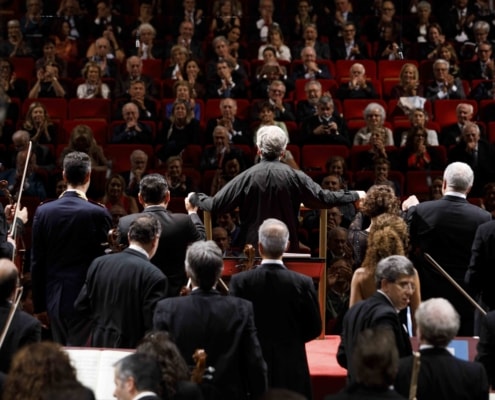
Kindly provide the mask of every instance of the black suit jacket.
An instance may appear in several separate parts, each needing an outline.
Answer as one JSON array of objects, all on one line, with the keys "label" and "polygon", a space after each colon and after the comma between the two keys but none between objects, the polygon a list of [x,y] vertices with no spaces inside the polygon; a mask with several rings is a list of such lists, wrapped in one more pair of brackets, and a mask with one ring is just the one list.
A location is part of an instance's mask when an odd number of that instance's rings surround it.
[{"label": "black suit jacket", "polygon": [[256,330],[252,304],[245,300],[229,296],[223,296],[215,290],[205,291],[199,288],[192,291],[189,296],[170,298],[162,300],[156,306],[153,322],[154,329],[167,330],[177,345],[187,363],[191,363],[191,356],[198,347],[204,349],[208,356],[207,363],[215,368],[212,384],[217,391],[215,399],[222,400],[236,399],[240,400],[248,398],[247,393],[251,393],[251,398],[257,398],[267,389],[266,368]]},{"label": "black suit jacket", "polygon": [[[293,71],[291,77],[292,80],[295,81],[298,79],[306,79],[305,75],[307,72],[305,67],[304,64],[296,64],[293,69]],[[324,64],[318,64],[318,69],[319,67],[320,72],[315,73],[314,79],[331,79],[333,78],[329,71],[327,66]]]},{"label": "black suit jacket", "polygon": [[348,137],[346,124],[344,119],[338,115],[334,113],[331,118],[330,122],[334,122],[338,125],[337,133],[320,134],[319,136],[313,132],[323,123],[318,115],[311,116],[304,121],[301,128],[303,136],[303,144],[321,144],[344,145],[350,147],[351,143]]},{"label": "black suit jacket", "polygon": [[452,146],[456,144],[460,141],[462,137],[462,133],[461,129],[457,123],[456,123],[443,127],[439,136],[440,140],[440,144],[444,146],[448,149]]},{"label": "black suit jacket", "polygon": [[323,400],[367,400],[371,399],[390,400],[403,400],[407,398],[402,396],[395,391],[389,388],[381,389],[372,388],[355,384],[357,385],[351,385],[343,390],[338,394],[326,396]]},{"label": "black suit jacket", "polygon": [[455,78],[454,81],[455,91],[453,87],[448,90],[446,96],[441,98],[437,96],[442,90],[441,86],[439,85],[437,81],[432,81],[426,88],[425,96],[427,100],[432,101],[444,99],[465,99],[466,97],[463,86],[462,82],[459,78]]},{"label": "black suit jacket", "polygon": [[[465,361],[454,357],[446,348],[428,348],[420,350],[420,367],[418,381],[416,398],[419,400],[431,399],[482,400],[488,399],[489,386],[485,370],[479,363]],[[395,383],[395,389],[404,396],[408,397],[413,365],[413,356],[402,358],[399,362],[399,369]]]},{"label": "black suit jacket", "polygon": [[[158,249],[151,262],[161,270],[168,278],[168,296],[174,296],[178,295],[180,290],[186,283],[186,276],[184,268],[185,253],[189,244],[196,241],[206,239],[206,235],[204,226],[198,215],[194,213],[189,215],[183,214],[175,214],[168,211],[162,206],[154,205],[144,209],[143,213],[150,213],[158,219],[162,228]],[[121,235],[121,242],[127,245],[127,235],[130,225],[140,214],[133,214],[120,218],[118,228]]]},{"label": "black suit jacket", "polygon": [[[253,137],[248,125],[244,120],[235,117],[232,124],[233,132],[228,131],[231,135],[231,142],[235,144],[245,144],[251,146],[253,145]],[[206,130],[206,134],[204,139],[204,143],[209,144],[213,143],[213,131],[217,124],[217,119],[221,119],[223,117],[219,116],[216,118],[212,118],[208,120]]]},{"label": "black suit jacket", "polygon": [[475,360],[479,362],[484,366],[488,376],[488,379],[492,387],[495,388],[495,311],[489,311],[486,316],[482,317],[480,336],[477,346],[477,354]]},{"label": "black suit jacket", "polygon": [[421,298],[425,300],[434,297],[444,297],[452,303],[461,316],[461,327],[459,331],[459,336],[473,336],[473,317],[474,311],[472,305],[459,294],[456,289],[427,262],[422,254],[427,253],[441,265],[464,289],[469,290],[464,283],[465,274],[470,261],[471,247],[478,226],[492,219],[490,213],[476,206],[472,205],[464,198],[448,195],[439,200],[423,202],[408,210],[407,217],[409,226],[411,243],[413,247],[410,257],[418,271],[421,283]]},{"label": "black suit jacket", "polygon": [[340,365],[348,370],[348,378],[352,384],[354,377],[352,362],[352,352],[359,333],[368,328],[381,327],[391,329],[396,340],[399,357],[404,357],[412,354],[412,349],[409,337],[405,327],[399,319],[399,315],[393,305],[385,295],[379,292],[375,292],[371,297],[354,305],[348,311],[344,318],[340,344],[337,355],[337,360]]},{"label": "black suit jacket", "polygon": [[101,244],[108,242],[107,235],[112,225],[110,214],[106,208],[80,198],[76,192],[67,190],[61,198],[44,204],[38,207],[34,216],[32,230],[33,234],[31,256],[31,267],[33,287],[33,301],[36,314],[47,310],[49,316],[67,317],[72,315],[74,309],[73,304],[85,281],[88,268],[92,261],[99,256],[104,254],[104,248]]},{"label": "black suit jacket", "polygon": [[356,60],[369,59],[367,45],[359,40],[355,40],[355,44],[359,48],[359,53],[354,55],[350,58],[347,58],[346,46],[344,41],[342,38],[338,38],[332,48],[332,52],[333,60],[340,60],[340,59],[344,60],[349,59]]},{"label": "black suit jacket", "polygon": [[[5,340],[0,350],[0,372],[8,373],[11,361],[16,351],[25,345],[41,341],[41,325],[39,321],[30,315],[20,310],[16,310],[13,317],[10,327],[5,338]],[[10,303],[6,301],[2,301],[0,304],[0,326],[2,330],[4,329],[10,309]]]},{"label": "black suit jacket", "polygon": [[75,303],[76,309],[92,319],[93,323],[91,342],[92,347],[127,348],[135,348],[148,330],[151,330],[153,313],[157,302],[166,296],[167,288],[167,279],[162,272],[149,262],[146,256],[135,249],[128,248],[119,253],[105,255],[94,260],[89,269],[85,283]]},{"label": "black suit jacket", "polygon": [[318,301],[312,280],[308,277],[289,270],[279,264],[263,264],[256,269],[232,276],[230,283],[231,294],[251,301],[254,308],[255,322],[264,356],[268,367],[269,386],[285,388],[301,393],[308,398],[312,398],[309,370],[306,356],[305,343],[317,337],[321,330],[321,320]]}]

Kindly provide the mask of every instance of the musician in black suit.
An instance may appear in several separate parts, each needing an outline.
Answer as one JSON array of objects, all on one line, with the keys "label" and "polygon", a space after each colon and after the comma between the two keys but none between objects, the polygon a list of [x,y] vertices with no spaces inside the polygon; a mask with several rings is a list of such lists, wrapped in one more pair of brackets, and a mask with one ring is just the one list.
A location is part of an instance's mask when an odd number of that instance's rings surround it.
[{"label": "musician in black suit", "polygon": [[353,361],[355,365],[356,382],[350,384],[338,394],[326,396],[324,400],[366,400],[377,399],[404,400],[404,397],[397,393],[392,387],[396,375],[399,358],[392,331],[382,327],[376,327],[371,329],[367,329],[359,333],[353,353]]},{"label": "musician in black suit", "polygon": [[[173,214],[165,208],[170,200],[170,194],[167,181],[161,174],[150,174],[143,177],[140,183],[140,190],[137,198],[144,208],[143,213],[150,213],[158,219],[162,227],[158,248],[155,255],[151,258],[151,262],[161,270],[168,279],[168,296],[177,296],[182,286],[186,285],[186,276],[184,270],[184,259],[187,247],[191,243],[206,238],[205,230],[202,222],[196,212],[197,208],[193,206],[187,200],[186,205],[189,215],[183,214]],[[122,217],[119,221],[118,229],[121,234],[121,244],[127,244],[127,234],[131,223],[142,213]]]},{"label": "musician in black suit", "polygon": [[[207,355],[207,364],[215,368],[211,384],[214,390],[209,399],[221,400],[257,398],[267,389],[266,363],[263,358],[254,320],[253,305],[248,301],[231,296],[222,296],[215,288],[223,267],[222,252],[214,241],[192,243],[186,254],[186,271],[191,280],[193,289],[189,295],[161,300],[156,307],[153,321],[154,329],[167,330],[187,362],[198,347],[204,349]],[[282,328],[277,327],[280,335],[291,334]]]},{"label": "musician in black suit", "polygon": [[[420,304],[415,314],[417,326],[417,335],[420,345],[420,365],[417,386],[416,400],[435,399],[456,399],[483,400],[488,398],[489,390],[487,375],[482,365],[478,363],[462,360],[452,355],[447,348],[451,340],[455,338],[460,325],[459,315],[451,304],[443,298],[432,298]],[[399,360],[399,368],[395,383],[395,389],[406,398],[409,394],[411,383],[411,377],[415,362],[413,355]]]},{"label": "musician in black suit", "polygon": [[348,370],[348,378],[351,383],[355,382],[355,372],[351,356],[359,333],[368,328],[383,327],[392,331],[394,335],[399,357],[404,357],[412,354],[412,349],[408,334],[399,318],[398,311],[407,307],[415,290],[415,270],[412,263],[405,256],[389,256],[378,263],[375,274],[375,280],[378,288],[374,295],[350,308],[344,318],[340,344],[337,355],[337,360],[340,365]]},{"label": "musician in black suit", "polygon": [[309,369],[306,356],[305,343],[316,338],[322,329],[318,301],[313,282],[310,278],[288,270],[283,264],[282,256],[288,245],[289,233],[287,226],[281,221],[276,219],[266,219],[259,228],[258,250],[263,260],[260,266],[253,270],[234,275],[229,283],[232,295],[251,301],[254,307],[255,321],[264,357],[268,367],[269,386],[289,389],[305,395],[308,399],[312,398]]},{"label": "musician in black suit", "polygon": [[473,306],[441,275],[434,269],[424,257],[425,252],[430,254],[450,275],[463,288],[470,292],[464,281],[465,274],[470,261],[471,247],[478,226],[484,222],[491,220],[490,213],[468,202],[466,198],[473,184],[474,174],[471,168],[465,163],[456,162],[447,166],[444,173],[442,190],[443,196],[440,200],[436,200],[419,203],[415,197],[408,198],[403,204],[402,208],[407,210],[407,218],[412,246],[411,259],[418,270],[421,284],[421,298],[426,299],[442,296],[451,302],[461,317],[460,336],[472,336],[474,327],[474,313]]},{"label": "musician in black suit", "polygon": [[[0,372],[8,373],[11,361],[16,351],[23,346],[30,343],[39,342],[41,339],[41,325],[39,321],[25,312],[17,309],[13,315],[13,318],[0,351]],[[4,257],[0,262],[0,333],[5,329],[9,313],[12,305],[10,303],[16,300],[12,298],[18,283],[18,272],[14,263]]]},{"label": "musician in black suit", "polygon": [[118,253],[105,255],[94,260],[89,268],[85,283],[75,303],[75,309],[84,314],[92,320],[91,346],[96,347],[121,348],[135,348],[148,330],[152,329],[152,316],[157,302],[166,296],[167,288],[167,279],[161,271],[148,260],[155,255],[159,243],[161,228],[159,221],[151,214],[142,214],[131,223],[128,234],[130,244],[128,248]]},{"label": "musician in black suit", "polygon": [[86,192],[90,184],[91,168],[91,161],[87,153],[73,152],[66,155],[63,162],[63,177],[67,184],[67,190],[56,200],[43,204],[36,209],[32,229],[31,268],[33,288],[33,300],[35,313],[47,312],[50,319],[50,324],[54,340],[62,344],[83,345],[89,333],[88,327],[74,311],[74,302],[83,285],[90,264],[97,257],[105,253],[102,244],[108,242],[107,235],[112,225],[112,219],[107,209],[101,205],[87,200]]},{"label": "musician in black suit", "polygon": [[477,353],[475,360],[481,363],[485,367],[491,387],[495,389],[495,311],[490,311],[482,319],[481,329],[477,346]]},{"label": "musician in black suit", "polygon": [[114,396],[119,400],[127,400],[139,398],[141,400],[159,400],[168,398],[167,393],[161,393],[161,370],[158,361],[147,355],[138,353],[133,353],[121,359],[114,365],[115,369],[115,385]]}]

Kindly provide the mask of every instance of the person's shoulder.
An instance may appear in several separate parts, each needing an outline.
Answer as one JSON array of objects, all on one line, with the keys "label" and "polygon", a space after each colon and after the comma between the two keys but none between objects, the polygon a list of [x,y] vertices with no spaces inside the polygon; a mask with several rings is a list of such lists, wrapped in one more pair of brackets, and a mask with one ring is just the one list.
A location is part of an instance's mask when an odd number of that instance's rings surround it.
[{"label": "person's shoulder", "polygon": [[40,321],[31,315],[24,311],[18,309],[15,313],[14,317],[18,324],[22,325],[24,327],[36,327],[40,326],[41,328],[41,324]]}]

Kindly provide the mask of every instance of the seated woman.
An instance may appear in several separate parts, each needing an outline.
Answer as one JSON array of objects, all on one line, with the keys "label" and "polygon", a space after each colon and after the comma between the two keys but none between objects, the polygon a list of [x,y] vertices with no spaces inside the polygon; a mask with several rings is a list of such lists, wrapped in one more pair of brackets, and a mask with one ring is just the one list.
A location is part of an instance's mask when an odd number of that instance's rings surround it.
[{"label": "seated woman", "polygon": [[239,18],[233,11],[233,5],[231,0],[220,0],[218,3],[218,8],[216,13],[210,24],[210,33],[213,37],[222,36],[227,36],[227,34],[232,27],[240,27],[241,23]]},{"label": "seated woman", "polygon": [[184,80],[182,73],[185,63],[189,57],[189,52],[187,48],[181,45],[174,45],[170,51],[170,61],[169,65],[165,70],[162,77],[164,79]]},{"label": "seated woman", "polygon": [[197,191],[198,189],[194,184],[190,176],[186,175],[183,171],[183,161],[181,157],[177,155],[169,157],[166,161],[166,171],[164,176],[168,184],[171,197],[187,197],[188,193]]},{"label": "seated woman", "polygon": [[52,38],[55,44],[55,51],[56,55],[66,62],[68,65],[77,63],[78,59],[78,42],[76,38],[71,35],[71,26],[69,20],[63,20],[58,22],[54,31]]},{"label": "seated woman", "polygon": [[401,151],[400,159],[401,161],[401,171],[404,172],[415,170],[419,171],[430,170],[442,170],[445,166],[443,165],[435,148],[431,147],[428,142],[426,129],[422,127],[416,126],[410,129],[407,135],[405,146]]},{"label": "seated woman", "polygon": [[247,47],[246,43],[241,40],[242,35],[240,26],[233,25],[235,26],[231,26],[226,35],[226,39],[227,39],[230,51],[230,55],[236,59],[246,59]]},{"label": "seated woman", "polygon": [[439,45],[437,49],[437,55],[434,59],[443,59],[449,62],[449,74],[457,78],[462,78],[461,76],[460,63],[459,58],[455,49],[453,45],[448,42],[446,42]]},{"label": "seated woman", "polygon": [[439,23],[431,23],[428,27],[427,31],[426,42],[420,43],[418,47],[419,60],[429,59],[427,60],[435,60],[438,56],[438,46],[445,43],[446,39],[441,27]]},{"label": "seated woman", "polygon": [[[191,98],[195,98],[204,99],[206,94],[206,81],[199,64],[198,60],[191,58],[185,62],[183,69],[181,73],[184,81],[187,81],[192,88],[190,95]],[[199,116],[195,117],[199,120]]]},{"label": "seated woman", "polygon": [[91,169],[97,171],[106,171],[108,166],[108,162],[104,154],[101,146],[99,146],[94,138],[91,128],[87,125],[82,124],[74,127],[71,132],[68,145],[62,151],[59,160],[59,166],[62,166],[63,160],[68,153],[75,151],[83,152],[89,155],[91,162]]},{"label": "seated woman", "polygon": [[137,34],[139,38],[139,47],[135,48],[131,51],[132,55],[137,55],[141,60],[150,59],[163,59],[165,56],[163,46],[155,45],[154,41],[156,36],[156,30],[154,26],[149,23],[141,23],[137,29]]},{"label": "seated woman", "polygon": [[267,47],[271,47],[275,49],[276,59],[290,62],[292,58],[290,50],[288,46],[284,44],[284,39],[282,31],[279,26],[274,24],[269,28],[268,33],[268,42],[260,46],[258,52],[258,59],[263,61],[263,50]]},{"label": "seated woman", "polygon": [[[434,130],[426,128],[426,124],[428,120],[428,115],[425,109],[418,108],[414,108],[409,114],[409,119],[411,123],[411,128],[421,128],[426,131],[428,144],[431,146],[437,146],[439,145],[437,132]],[[400,146],[404,146],[408,135],[408,131],[401,133]]]},{"label": "seated woman", "polygon": [[[369,231],[365,256],[361,266],[354,273],[351,284],[349,307],[372,296],[376,291],[375,271],[377,263],[384,258],[393,255],[401,255],[405,256],[408,249],[409,241],[409,237],[407,225],[403,218],[395,213],[384,213],[375,217]],[[421,301],[419,276],[416,271],[414,278],[415,290],[410,302],[412,320],[414,321],[414,314]]]},{"label": "seated woman", "polygon": [[[183,101],[188,103],[191,114],[190,117],[194,117],[197,121],[201,120],[201,106],[193,100],[195,99],[193,86],[191,85],[189,81],[181,80],[174,83],[174,92],[176,97],[175,101]],[[175,102],[166,104],[165,114],[167,118],[171,118],[173,109]]]},{"label": "seated woman", "polygon": [[124,178],[118,174],[112,174],[107,180],[105,187],[105,194],[103,198],[102,197],[101,202],[110,212],[114,206],[121,206],[125,211],[128,214],[138,213],[139,211],[136,201],[133,197],[127,195],[124,190],[126,186]]},{"label": "seated woman", "polygon": [[424,94],[424,88],[420,81],[418,68],[413,63],[407,63],[402,66],[399,76],[399,83],[392,88],[390,96],[393,99],[399,99],[400,97],[423,96]]},{"label": "seated woman", "polygon": [[[254,142],[256,145],[257,131],[263,126],[276,125],[282,129],[286,134],[289,138],[289,134],[286,126],[283,121],[275,121],[275,108],[269,101],[265,101],[260,105],[259,112],[259,117],[260,123],[255,129]],[[299,169],[299,167],[295,161],[292,153],[287,149],[284,156],[281,160],[295,169]]]},{"label": "seated woman", "polygon": [[391,130],[383,125],[386,119],[386,112],[382,105],[372,102],[367,105],[363,112],[363,114],[366,124],[366,126],[358,130],[354,137],[353,144],[356,145],[363,145],[370,144],[370,140],[373,132],[379,131],[383,138],[383,142],[384,146],[393,146],[394,144],[393,134]]},{"label": "seated woman", "polygon": [[102,78],[100,66],[96,63],[91,61],[84,66],[82,73],[83,77],[86,79],[85,83],[79,84],[77,88],[77,97],[81,99],[102,98],[106,99],[110,98],[110,89],[107,84],[102,82],[101,78]]},{"label": "seated woman", "polygon": [[162,130],[157,137],[156,144],[161,146],[156,155],[164,163],[170,156],[179,155],[188,144],[195,144],[199,143],[200,125],[198,120],[192,117],[189,102],[182,100],[176,100],[173,104],[172,115],[164,121]]},{"label": "seated woman", "polygon": [[41,144],[57,144],[57,127],[51,120],[45,107],[41,102],[32,102],[28,109],[25,121],[22,126],[30,135],[32,141]]},{"label": "seated woman", "polygon": [[213,178],[210,190],[210,196],[214,196],[217,192],[231,180],[238,175],[244,170],[244,162],[242,158],[235,154],[227,154],[223,160],[222,169],[217,169],[214,177]]}]

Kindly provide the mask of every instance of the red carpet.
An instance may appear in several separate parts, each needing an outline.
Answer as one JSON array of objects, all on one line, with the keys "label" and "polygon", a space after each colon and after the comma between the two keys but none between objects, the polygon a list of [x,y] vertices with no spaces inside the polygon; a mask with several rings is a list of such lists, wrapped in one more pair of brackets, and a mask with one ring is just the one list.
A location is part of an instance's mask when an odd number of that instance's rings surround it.
[{"label": "red carpet", "polygon": [[313,400],[322,400],[325,395],[335,393],[339,391],[345,386],[346,382],[347,371],[338,365],[336,357],[338,346],[340,342],[340,336],[326,336],[324,340],[315,340],[306,344],[306,348],[310,372],[311,374],[313,389]]}]

